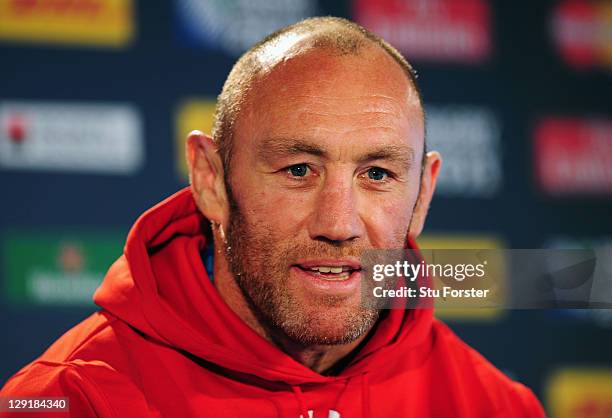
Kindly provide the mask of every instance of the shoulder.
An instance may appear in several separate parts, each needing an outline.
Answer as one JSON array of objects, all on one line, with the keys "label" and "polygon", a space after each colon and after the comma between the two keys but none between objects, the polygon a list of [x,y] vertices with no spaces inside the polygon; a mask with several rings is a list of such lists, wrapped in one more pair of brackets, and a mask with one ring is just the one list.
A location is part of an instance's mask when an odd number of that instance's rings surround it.
[{"label": "shoulder", "polygon": [[98,391],[94,389],[91,381],[75,367],[68,363],[64,364],[55,364],[38,360],[23,368],[6,383],[0,392],[0,396],[13,398],[32,397],[57,397],[68,398],[70,416],[94,417],[99,415],[110,416],[107,414],[98,414],[96,405],[101,405]]},{"label": "shoulder", "polygon": [[508,416],[537,417],[546,417],[543,408],[531,390],[524,385],[511,379],[497,368],[478,352],[463,341],[445,324],[435,319],[433,328],[436,348],[439,355],[445,358],[445,362],[455,375],[460,377],[461,382],[456,382],[463,386],[466,391],[477,390],[501,411],[506,410]]},{"label": "shoulder", "polygon": [[[0,395],[6,397],[67,397],[69,401],[70,416],[81,417],[117,417],[117,405],[137,404],[142,395],[124,374],[117,371],[115,361],[122,361],[114,352],[120,353],[116,338],[112,335],[117,332],[114,328],[114,319],[103,313],[96,313],[70,330],[56,341],[51,347],[37,359],[23,368],[7,381],[0,391]],[[122,390],[109,392],[109,388],[119,388]]]}]

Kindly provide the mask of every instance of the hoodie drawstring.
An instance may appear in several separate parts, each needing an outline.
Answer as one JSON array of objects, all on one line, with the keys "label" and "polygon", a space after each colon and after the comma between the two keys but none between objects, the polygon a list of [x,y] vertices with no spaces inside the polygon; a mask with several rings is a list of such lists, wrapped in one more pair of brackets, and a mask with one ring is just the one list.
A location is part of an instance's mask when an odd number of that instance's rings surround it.
[{"label": "hoodie drawstring", "polygon": [[[361,385],[361,403],[362,409],[361,418],[370,418],[370,393],[369,382],[367,372],[365,372],[360,375]],[[335,403],[335,410],[339,410],[338,407],[341,399],[344,395],[350,383],[354,377],[346,380],[344,388],[340,392]],[[341,415],[338,415],[342,418],[346,418]]]},{"label": "hoodie drawstring", "polygon": [[362,418],[369,418],[370,414],[370,397],[369,382],[368,378],[367,373],[362,373],[361,378],[362,412]]},{"label": "hoodie drawstring", "polygon": [[298,386],[294,386],[292,385],[291,387],[294,393],[298,403],[299,412],[300,412],[302,418],[309,418],[310,416],[308,412],[305,400],[301,388]]},{"label": "hoodie drawstring", "polygon": [[334,410],[338,410],[338,406],[342,397],[346,391],[349,385],[351,378],[347,379],[346,379],[344,383],[344,386],[340,391],[334,403]]}]

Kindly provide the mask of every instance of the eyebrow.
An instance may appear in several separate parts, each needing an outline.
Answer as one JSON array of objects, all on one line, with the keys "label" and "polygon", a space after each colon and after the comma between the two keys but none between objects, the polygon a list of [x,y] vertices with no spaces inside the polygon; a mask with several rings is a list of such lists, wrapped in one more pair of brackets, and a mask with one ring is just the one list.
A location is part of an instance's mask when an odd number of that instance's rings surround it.
[{"label": "eyebrow", "polygon": [[[329,157],[327,149],[306,139],[298,138],[267,138],[260,143],[257,148],[257,152],[260,157],[267,161],[280,156],[288,156],[306,154],[325,158]],[[414,159],[415,153],[413,148],[408,145],[385,145],[369,151],[355,158],[355,161],[359,163],[365,163],[377,160],[385,160],[399,164],[408,168],[414,164]]]},{"label": "eyebrow", "polygon": [[369,152],[359,157],[357,161],[361,163],[365,163],[377,160],[385,160],[394,162],[406,167],[409,168],[414,164],[414,149],[407,145],[403,146],[389,145]]},{"label": "eyebrow", "polygon": [[257,148],[258,155],[265,160],[268,160],[274,157],[291,155],[306,154],[322,157],[326,156],[327,150],[305,139],[293,138],[267,138],[260,143]]}]

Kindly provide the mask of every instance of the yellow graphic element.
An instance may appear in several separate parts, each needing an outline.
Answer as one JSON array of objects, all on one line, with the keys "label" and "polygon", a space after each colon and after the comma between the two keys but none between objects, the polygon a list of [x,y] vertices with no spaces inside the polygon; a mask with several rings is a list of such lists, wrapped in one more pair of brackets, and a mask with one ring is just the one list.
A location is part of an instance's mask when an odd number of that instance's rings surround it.
[{"label": "yellow graphic element", "polygon": [[122,47],[129,43],[134,36],[133,7],[132,0],[0,0],[0,40],[39,43],[49,43],[89,45],[113,47]]},{"label": "yellow graphic element", "polygon": [[569,368],[556,371],[549,380],[546,393],[547,405],[552,418],[607,418],[612,417],[612,369],[590,369]]},{"label": "yellow graphic element", "polygon": [[608,68],[612,68],[612,30],[609,28],[612,28],[612,3],[608,2],[601,2],[599,6],[598,15],[599,15],[600,23],[598,26],[600,43],[602,64]]},{"label": "yellow graphic element", "polygon": [[[463,234],[459,235],[423,234],[417,241],[420,248],[424,250],[483,249],[504,249],[505,245],[502,240],[494,236],[486,235],[473,235]],[[499,320],[503,315],[505,311],[499,308],[468,308],[462,309],[446,308],[442,309],[438,300],[436,304],[440,309],[436,311],[436,316],[444,320],[463,321],[492,321]],[[504,287],[506,283],[505,275],[505,265],[503,261],[498,259],[489,264],[488,274],[499,278],[498,282]],[[437,287],[439,284],[437,282],[433,285]],[[503,292],[504,288],[499,290]]]},{"label": "yellow graphic element", "polygon": [[187,135],[194,130],[198,130],[210,135],[212,129],[214,112],[216,103],[214,99],[195,99],[183,101],[179,106],[176,112],[175,132],[176,158],[177,166],[180,176],[187,180],[188,176],[188,171],[185,154],[185,147]]}]

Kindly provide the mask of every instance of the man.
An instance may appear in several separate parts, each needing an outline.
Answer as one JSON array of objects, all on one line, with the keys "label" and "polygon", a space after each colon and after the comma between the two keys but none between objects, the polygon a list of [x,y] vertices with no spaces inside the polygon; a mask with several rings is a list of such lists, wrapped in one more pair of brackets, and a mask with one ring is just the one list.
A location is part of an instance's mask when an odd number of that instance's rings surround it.
[{"label": "man", "polygon": [[[355,24],[337,18],[317,18],[301,22],[269,36],[245,54],[234,67],[220,95],[212,138],[196,131],[189,136],[187,153],[191,185],[147,212],[133,225],[123,254],[111,268],[93,300],[103,309],[68,332],[37,360],[22,370],[5,385],[2,396],[68,396],[71,416],[130,417],[443,417],[544,416],[540,405],[528,389],[508,379],[435,319],[430,309],[375,311],[360,304],[360,257],[367,248],[415,248],[414,238],[421,232],[436,182],[441,157],[425,150],[423,109],[413,70],[395,49]],[[214,276],[209,279],[201,259],[211,244],[214,248]]]}]

